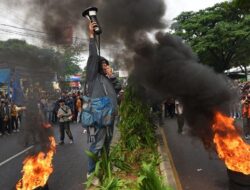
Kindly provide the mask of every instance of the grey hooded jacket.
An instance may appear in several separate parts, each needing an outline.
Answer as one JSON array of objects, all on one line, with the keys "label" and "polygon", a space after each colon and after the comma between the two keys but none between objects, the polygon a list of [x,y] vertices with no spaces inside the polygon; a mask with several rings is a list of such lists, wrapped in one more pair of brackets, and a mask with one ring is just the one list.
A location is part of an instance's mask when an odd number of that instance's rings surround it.
[{"label": "grey hooded jacket", "polygon": [[106,96],[110,97],[115,110],[117,110],[117,96],[115,90],[111,81],[103,75],[98,72],[99,70],[99,56],[97,52],[97,48],[96,46],[95,39],[91,38],[90,37],[89,50],[89,56],[87,64],[87,75],[85,93],[88,96],[92,98],[98,98]]}]

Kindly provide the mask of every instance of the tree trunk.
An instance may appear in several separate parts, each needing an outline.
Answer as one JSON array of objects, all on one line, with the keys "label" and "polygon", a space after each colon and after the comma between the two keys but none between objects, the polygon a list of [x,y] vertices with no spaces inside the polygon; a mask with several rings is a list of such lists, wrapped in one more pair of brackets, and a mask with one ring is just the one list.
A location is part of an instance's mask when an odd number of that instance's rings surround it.
[{"label": "tree trunk", "polygon": [[247,79],[248,73],[247,66],[244,66],[245,76],[247,82],[248,77]]}]

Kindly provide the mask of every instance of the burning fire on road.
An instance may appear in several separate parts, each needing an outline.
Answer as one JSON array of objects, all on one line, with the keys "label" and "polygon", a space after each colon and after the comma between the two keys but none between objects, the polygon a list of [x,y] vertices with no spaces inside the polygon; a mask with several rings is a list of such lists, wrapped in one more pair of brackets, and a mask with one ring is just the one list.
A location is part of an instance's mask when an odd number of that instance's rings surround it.
[{"label": "burning fire on road", "polygon": [[47,181],[49,177],[53,171],[52,163],[53,157],[55,153],[56,147],[56,145],[54,137],[50,136],[49,138],[50,142],[49,150],[47,153],[43,152],[39,152],[38,154],[34,156],[30,156],[25,159],[23,163],[24,164],[22,172],[23,176],[21,180],[19,180],[16,186],[16,190],[32,190],[36,189],[40,187],[43,187],[47,185]]},{"label": "burning fire on road", "polygon": [[218,112],[215,115],[215,122],[213,126],[214,136],[214,141],[218,155],[225,163],[228,170],[229,178],[233,180],[237,183],[240,183],[244,185],[250,185],[250,145],[244,142],[233,124],[234,120],[233,119],[222,114]]}]

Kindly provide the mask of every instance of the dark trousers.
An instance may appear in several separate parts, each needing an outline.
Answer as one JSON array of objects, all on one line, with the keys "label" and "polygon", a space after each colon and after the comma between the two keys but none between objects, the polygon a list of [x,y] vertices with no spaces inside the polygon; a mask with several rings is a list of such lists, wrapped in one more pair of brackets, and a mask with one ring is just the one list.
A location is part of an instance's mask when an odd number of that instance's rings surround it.
[{"label": "dark trousers", "polygon": [[8,133],[12,133],[12,127],[10,123],[10,120],[6,120],[8,121],[3,121],[3,129],[4,131],[8,131]]},{"label": "dark trousers", "polygon": [[3,124],[3,120],[4,119],[0,118],[0,133],[4,134],[5,132]]},{"label": "dark trousers", "polygon": [[70,122],[61,122],[59,123],[60,131],[60,138],[61,142],[63,142],[65,137],[65,130],[66,132],[66,133],[71,141],[72,139],[73,141],[73,137],[70,129]]},{"label": "dark trousers", "polygon": [[175,115],[177,116],[177,121],[178,129],[178,133],[181,133],[183,130],[184,122],[184,118],[183,114],[179,114]]},{"label": "dark trousers", "polygon": [[3,119],[1,117],[0,119],[0,133],[4,133],[3,123]]},{"label": "dark trousers", "polygon": [[165,117],[168,117],[173,118],[175,113],[175,104],[173,103],[169,104],[165,104]]},{"label": "dark trousers", "polygon": [[11,126],[13,130],[17,130],[18,128],[18,121],[17,117],[13,116],[11,116]]},{"label": "dark trousers", "polygon": [[53,111],[52,114],[52,123],[57,123],[57,112]]}]

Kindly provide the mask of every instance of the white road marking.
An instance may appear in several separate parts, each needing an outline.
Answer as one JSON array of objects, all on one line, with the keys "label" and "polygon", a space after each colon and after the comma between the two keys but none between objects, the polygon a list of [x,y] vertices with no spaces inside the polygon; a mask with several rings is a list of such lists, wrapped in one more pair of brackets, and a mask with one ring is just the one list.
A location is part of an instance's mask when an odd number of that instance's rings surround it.
[{"label": "white road marking", "polygon": [[13,159],[28,151],[29,150],[35,146],[33,145],[20,152],[16,154],[11,157],[0,163],[0,167],[7,163]]}]

